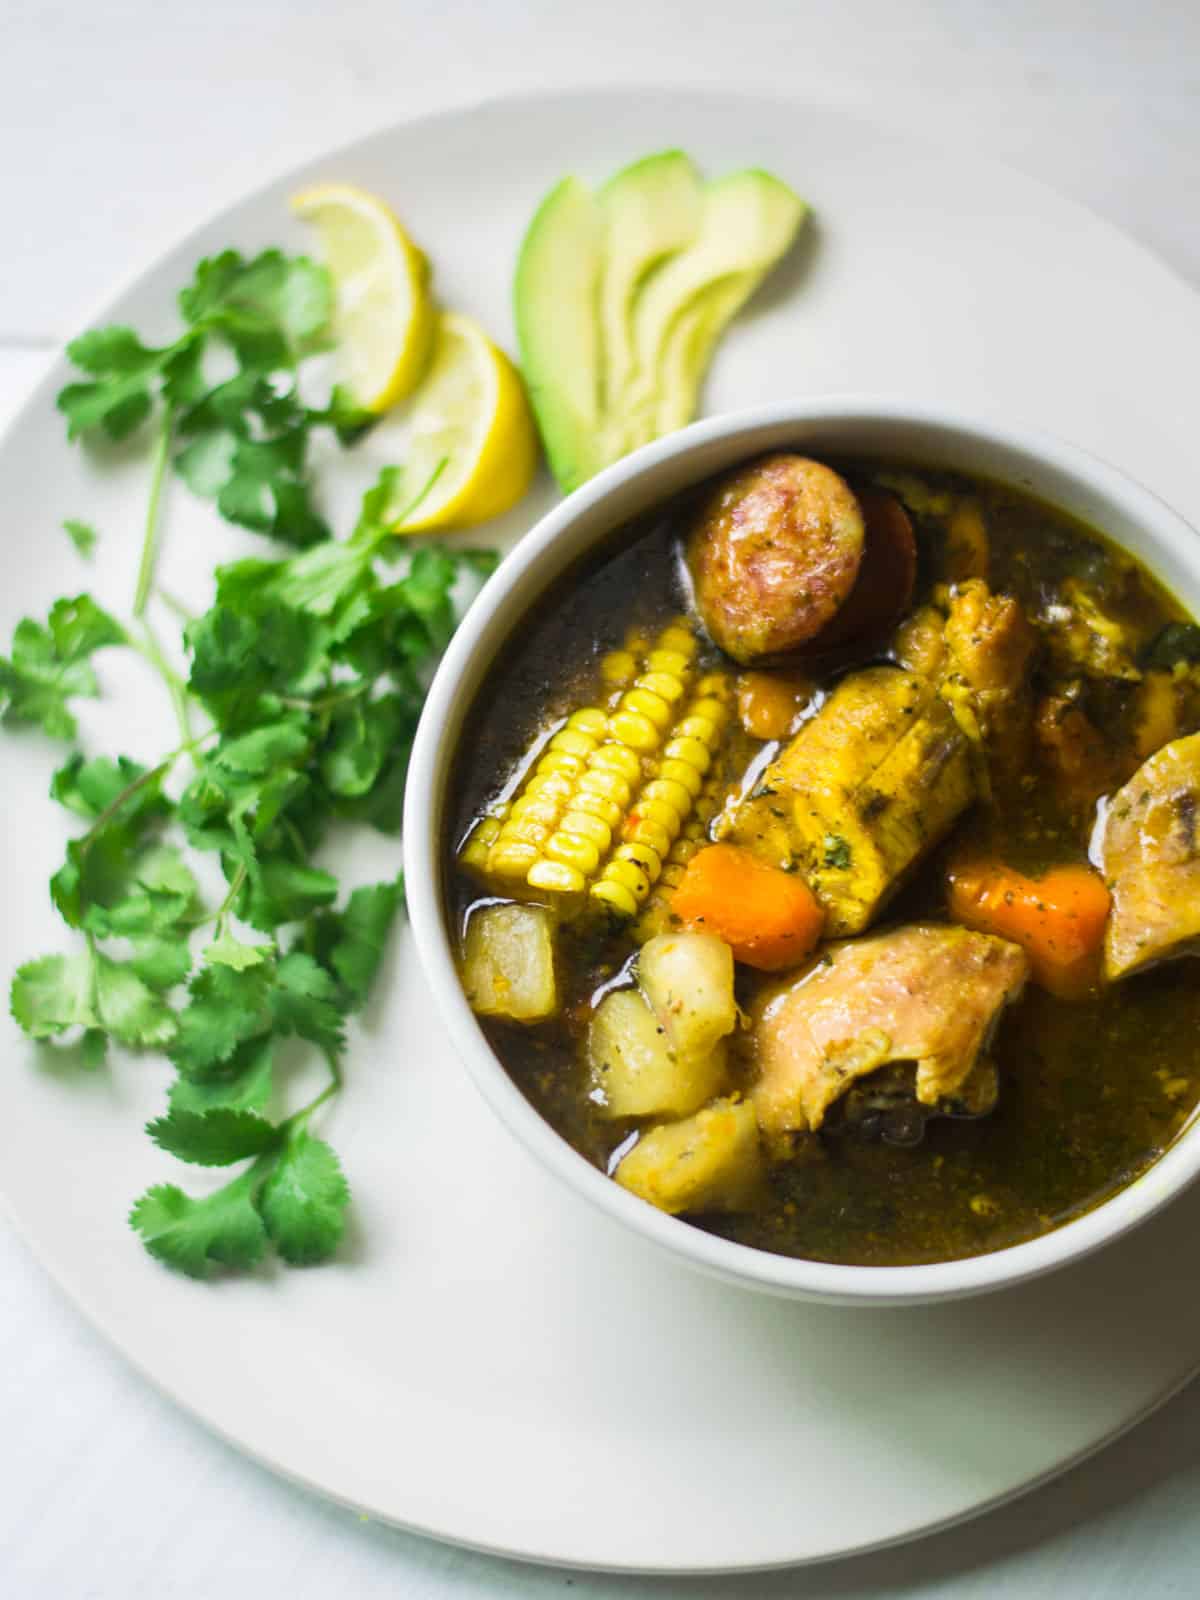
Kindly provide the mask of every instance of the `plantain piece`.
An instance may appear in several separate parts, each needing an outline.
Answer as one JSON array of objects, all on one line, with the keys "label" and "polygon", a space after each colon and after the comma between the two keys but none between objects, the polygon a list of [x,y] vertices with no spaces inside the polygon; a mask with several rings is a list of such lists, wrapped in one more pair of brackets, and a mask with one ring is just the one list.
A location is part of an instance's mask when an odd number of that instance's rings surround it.
[{"label": "plantain piece", "polygon": [[1105,972],[1109,980],[1122,978],[1163,961],[1197,953],[1200,942],[1200,733],[1170,742],[1150,757],[1109,803],[1100,840],[1103,872],[1113,900],[1105,937]]},{"label": "plantain piece", "polygon": [[878,666],[846,677],[817,715],[803,727],[719,831],[775,866],[802,874],[826,912],[826,933],[833,938],[857,934],[868,926],[914,864],[945,835],[976,794],[968,739],[930,680],[897,668]]},{"label": "plantain piece", "polygon": [[563,915],[575,915],[588,904],[626,918],[634,916],[659,877],[669,853],[690,818],[729,722],[733,683],[727,673],[697,675],[698,640],[686,618],[676,618],[651,642],[634,634],[602,660],[600,676],[608,701],[575,710],[544,744],[514,799],[497,807],[476,824],[460,850],[460,861],[494,893],[552,903]]}]

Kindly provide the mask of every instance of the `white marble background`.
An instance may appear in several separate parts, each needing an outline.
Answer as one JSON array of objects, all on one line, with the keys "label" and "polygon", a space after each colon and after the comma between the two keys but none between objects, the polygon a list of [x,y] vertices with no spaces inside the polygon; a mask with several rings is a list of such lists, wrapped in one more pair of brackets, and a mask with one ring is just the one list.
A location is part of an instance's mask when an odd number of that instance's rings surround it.
[{"label": "white marble background", "polygon": [[[1186,0],[614,0],[196,0],[0,0],[0,420],[13,412],[56,343],[78,331],[106,291],[199,219],[256,181],[393,119],[502,92],[551,85],[672,81],[769,89],[848,108],[1011,161],[1125,226],[1200,289],[1200,5]],[[821,1600],[954,1595],[954,1600],[1194,1596],[1200,1589],[1200,1387],[1194,1386],[1130,1435],[1052,1486],[968,1526],[889,1553],[752,1580],[639,1581],[571,1575],[476,1557],[361,1521],[271,1477],[181,1415],[98,1341],[17,1240],[0,1224],[0,1596],[5,1600],[227,1600],[493,1596],[803,1596]]]}]

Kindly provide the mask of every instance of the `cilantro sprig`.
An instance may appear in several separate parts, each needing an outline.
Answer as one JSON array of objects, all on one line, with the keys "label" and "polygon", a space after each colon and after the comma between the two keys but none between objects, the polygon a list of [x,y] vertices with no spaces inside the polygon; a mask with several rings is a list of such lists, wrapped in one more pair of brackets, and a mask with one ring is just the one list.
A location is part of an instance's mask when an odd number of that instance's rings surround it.
[{"label": "cilantro sprig", "polygon": [[[358,436],[372,420],[335,387],[325,408],[311,408],[300,397],[296,374],[304,359],[328,346],[333,291],[323,266],[270,248],[249,259],[232,249],[200,262],[192,280],[176,298],[185,329],[171,344],[148,346],[132,327],[112,325],[86,332],[68,346],[67,355],[84,376],[60,390],[56,403],[66,420],[69,439],[124,440],[157,415],[141,566],[133,606],[134,617],[143,615],[153,581],[165,472],[170,462],[195,494],[213,500],[226,520],[300,548],[326,541],[330,531],[314,507],[307,475],[307,446],[314,427],[327,426],[345,443]],[[74,520],[66,526],[74,539],[88,543],[88,525]]]},{"label": "cilantro sprig", "polygon": [[[184,629],[189,668],[186,683],[169,665],[154,636],[135,633],[84,596],[56,602],[45,622],[21,621],[8,658],[0,658],[0,715],[70,740],[76,731],[71,699],[99,692],[90,658],[106,647],[136,649],[163,676],[179,711],[180,742],[152,765],[73,751],[53,776],[51,797],[85,824],[51,881],[51,898],[77,945],[24,963],[11,982],[11,1013],[30,1038],[54,1043],[77,1037],[85,1062],[98,1066],[110,1045],[164,1053],[175,1070],[165,1109],[146,1129],[157,1147],[198,1168],[238,1168],[224,1185],[200,1196],[158,1183],[134,1202],[129,1221],[158,1261],[192,1276],[252,1267],[272,1251],[292,1265],[326,1260],[341,1239],[350,1191],[337,1157],[309,1123],[341,1085],[348,1021],[365,1004],[404,896],[400,879],[343,890],[337,876],[313,857],[347,821],[398,832],[408,756],[431,667],[449,639],[467,586],[495,565],[490,552],[404,544],[389,537],[382,513],[395,497],[394,473],[384,473],[347,540],[324,537],[285,559],[244,559],[217,569],[215,603]],[[256,279],[261,296],[221,257],[203,265],[183,310],[202,328],[215,317],[240,356],[278,359],[271,328],[299,349],[321,302],[316,279],[271,271]],[[88,361],[130,364],[124,380],[100,379],[71,408],[109,431],[129,430],[152,402],[152,389],[180,383],[181,350],[140,367],[131,342],[108,331],[88,347]],[[287,1111],[287,1061],[298,1043],[325,1062],[328,1085],[299,1110]],[[194,864],[207,854],[226,881],[219,905],[204,907]],[[275,309],[265,323],[256,310],[269,287]],[[208,726],[192,732],[193,713],[204,713]]]}]

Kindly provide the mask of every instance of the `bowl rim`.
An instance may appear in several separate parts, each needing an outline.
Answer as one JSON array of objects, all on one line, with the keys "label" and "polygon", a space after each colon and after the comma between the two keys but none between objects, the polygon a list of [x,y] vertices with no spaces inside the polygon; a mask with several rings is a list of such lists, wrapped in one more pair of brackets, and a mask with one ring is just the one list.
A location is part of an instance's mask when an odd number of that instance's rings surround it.
[{"label": "bowl rim", "polygon": [[[403,849],[409,921],[436,1006],[473,1081],[502,1122],[549,1171],[608,1216],[711,1276],[775,1294],[844,1304],[918,1304],[983,1293],[1022,1282],[1082,1258],[1148,1219],[1200,1176],[1200,1107],[1146,1172],[1092,1209],[1039,1237],[978,1256],[917,1265],[857,1266],[789,1257],[720,1238],[655,1208],[623,1189],[571,1147],[526,1099],[491,1048],[462,991],[443,907],[440,826],[454,738],[479,689],[471,673],[491,663],[520,623],[518,617],[494,637],[499,610],[522,595],[521,615],[538,602],[555,578],[638,510],[599,515],[629,490],[641,491],[645,510],[720,469],[709,465],[669,488],[652,488],[663,475],[701,459],[713,448],[746,438],[745,457],[771,445],[754,444],[751,436],[774,429],[819,432],[822,426],[912,430],[1023,461],[1114,507],[1145,532],[1158,554],[1200,589],[1200,540],[1188,523],[1141,483],[1085,450],[1038,428],[904,396],[850,393],[766,404],[706,419],[645,446],[614,464],[557,504],[525,534],[485,585],[453,637],[431,684],[412,748],[404,806]],[[592,519],[596,526],[580,538],[579,529]]]}]

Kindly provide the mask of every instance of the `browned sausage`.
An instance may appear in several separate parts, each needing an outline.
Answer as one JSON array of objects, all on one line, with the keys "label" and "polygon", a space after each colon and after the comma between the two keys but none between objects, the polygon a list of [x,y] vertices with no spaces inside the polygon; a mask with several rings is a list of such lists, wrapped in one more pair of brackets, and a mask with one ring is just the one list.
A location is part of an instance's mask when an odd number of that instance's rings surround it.
[{"label": "browned sausage", "polygon": [[917,548],[911,521],[900,501],[892,494],[873,488],[859,489],[858,498],[865,525],[865,542],[862,563],[852,592],[827,629],[809,647],[813,654],[852,643],[869,643],[889,631],[910,606],[916,576]]},{"label": "browned sausage", "polygon": [[687,541],[687,559],[699,612],[713,640],[739,663],[749,664],[788,655],[820,633],[836,614],[853,589],[863,555],[864,523],[857,499],[843,479],[829,467],[799,455],[779,453],[740,469],[722,481],[702,505]]}]

